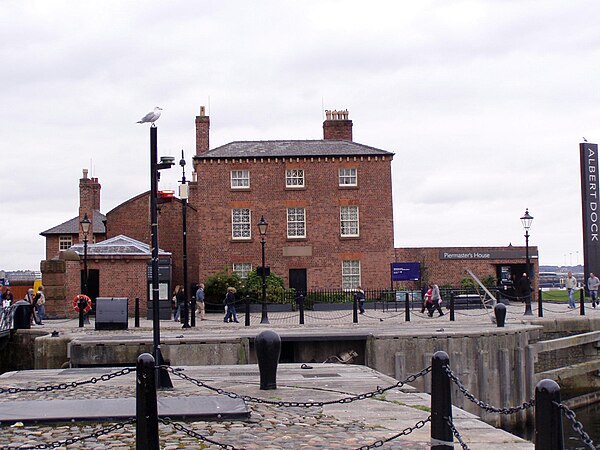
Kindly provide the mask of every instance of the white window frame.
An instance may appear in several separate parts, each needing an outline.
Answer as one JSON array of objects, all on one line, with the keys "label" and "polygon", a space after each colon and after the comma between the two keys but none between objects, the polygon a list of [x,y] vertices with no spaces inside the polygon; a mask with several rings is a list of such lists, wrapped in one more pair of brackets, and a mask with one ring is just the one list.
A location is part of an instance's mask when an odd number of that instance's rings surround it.
[{"label": "white window frame", "polygon": [[291,239],[295,239],[306,238],[306,209],[303,207],[287,207],[287,237]]},{"label": "white window frame", "polygon": [[[359,207],[355,205],[351,205],[347,206],[340,206],[340,236],[345,237],[358,237],[360,234]],[[355,219],[353,216],[355,210]]]},{"label": "white window frame", "polygon": [[231,170],[230,175],[230,185],[232,189],[250,189],[250,170]]},{"label": "white window frame", "polygon": [[73,244],[73,237],[70,235],[60,235],[58,240],[59,244],[59,251],[66,250],[68,250]]},{"label": "white window frame", "polygon": [[305,188],[304,173],[304,169],[286,169],[286,188]]},{"label": "white window frame", "polygon": [[339,177],[339,186],[343,187],[352,186],[357,186],[357,168],[340,168],[338,173]]},{"label": "white window frame", "polygon": [[360,260],[342,260],[342,290],[353,290],[361,285],[361,267]]},{"label": "white window frame", "polygon": [[233,263],[232,267],[233,271],[233,273],[237,274],[240,278],[241,279],[246,279],[248,278],[248,274],[252,271],[252,264],[250,263]]},{"label": "white window frame", "polygon": [[[234,208],[231,213],[232,221],[232,239],[237,240],[246,240],[251,239],[252,235],[251,230],[251,218],[252,214],[250,208]],[[243,215],[247,212],[246,216]]]}]

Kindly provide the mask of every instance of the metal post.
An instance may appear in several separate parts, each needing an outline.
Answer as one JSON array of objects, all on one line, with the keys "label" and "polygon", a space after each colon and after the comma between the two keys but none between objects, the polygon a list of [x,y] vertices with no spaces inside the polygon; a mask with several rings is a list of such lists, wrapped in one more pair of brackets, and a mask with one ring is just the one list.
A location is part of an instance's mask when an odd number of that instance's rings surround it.
[{"label": "metal post", "polygon": [[[527,228],[525,233],[526,243],[526,269],[527,277],[531,287],[531,271],[530,267],[529,246],[528,242],[529,240],[529,234]],[[524,315],[533,315],[531,307],[531,289],[525,296],[526,309],[525,310]]]},{"label": "metal post", "polygon": [[580,315],[584,316],[585,314],[585,291],[582,287],[582,289],[580,289]]},{"label": "metal post", "polygon": [[88,295],[88,277],[87,256],[87,246],[88,240],[87,233],[84,233],[84,240],[83,238],[84,246],[84,272],[83,289],[83,293],[84,295]]},{"label": "metal post", "polygon": [[135,300],[134,319],[134,326],[137,328],[141,327],[140,326],[140,320],[139,297],[136,297]]},{"label": "metal post", "polygon": [[78,301],[78,306],[79,310],[78,314],[79,320],[79,327],[82,328],[84,327],[84,309],[86,305],[86,300],[85,300],[81,298]]},{"label": "metal post", "polygon": [[155,359],[148,353],[144,353],[137,358],[136,377],[136,449],[159,450],[158,413],[156,390],[155,369]]},{"label": "metal post", "polygon": [[269,324],[267,309],[266,292],[266,280],[265,257],[265,241],[264,236],[261,235],[262,260],[262,309],[261,324]]},{"label": "metal post", "polygon": [[[183,260],[183,277],[184,293],[183,324],[182,328],[190,328],[189,319],[190,315],[188,287],[188,271],[187,248],[187,205],[188,195],[185,191],[186,187],[185,166],[184,150],[181,151],[182,157],[180,161],[180,165],[182,168],[182,177],[183,195],[179,194],[182,199],[182,230]],[[193,309],[191,312],[193,316],[195,316],[195,312]]]},{"label": "metal post", "polygon": [[150,129],[150,139],[151,201],[151,227],[152,249],[152,296],[153,314],[152,318],[153,322],[153,335],[154,357],[156,368],[156,374],[155,376],[157,388],[173,388],[172,383],[166,370],[160,368],[164,363],[160,347],[160,329],[159,282],[158,278],[159,270],[158,222],[157,198],[158,192],[158,175],[157,160],[158,156],[157,141],[157,128],[153,125]]},{"label": "metal post", "polygon": [[541,287],[538,291],[538,317],[543,317],[543,306],[542,291]]},{"label": "metal post", "polygon": [[358,299],[356,294],[354,294],[353,297],[353,323],[358,323]]},{"label": "metal post", "polygon": [[452,409],[451,398],[450,379],[445,369],[449,364],[449,359],[448,354],[442,351],[438,351],[433,355],[432,362],[431,408],[431,449],[440,450],[444,450],[453,449],[453,434],[448,421],[452,421]]},{"label": "metal post", "polygon": [[405,294],[405,321],[408,322],[410,321],[410,307],[409,294],[407,291]]},{"label": "metal post", "polygon": [[564,446],[562,427],[562,413],[560,409],[557,405],[561,403],[560,396],[560,387],[555,381],[548,379],[544,379],[537,384],[535,390],[535,450],[562,450]]},{"label": "metal post", "polygon": [[245,302],[245,326],[250,326],[250,296],[248,295],[246,295]]},{"label": "metal post", "polygon": [[454,292],[451,292],[450,297],[450,321],[455,321],[455,305]]},{"label": "metal post", "polygon": [[304,310],[304,297],[301,293],[298,299],[299,315],[299,324],[303,325],[305,323]]}]

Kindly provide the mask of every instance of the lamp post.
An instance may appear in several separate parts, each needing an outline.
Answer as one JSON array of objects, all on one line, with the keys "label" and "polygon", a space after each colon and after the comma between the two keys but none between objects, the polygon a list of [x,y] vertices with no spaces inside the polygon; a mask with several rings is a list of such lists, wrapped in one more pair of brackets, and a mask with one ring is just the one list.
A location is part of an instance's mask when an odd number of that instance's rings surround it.
[{"label": "lamp post", "polygon": [[152,296],[153,314],[152,318],[153,322],[153,338],[154,356],[156,367],[156,382],[157,388],[172,388],[173,386],[168,373],[165,369],[160,368],[164,363],[160,347],[160,325],[159,302],[159,257],[158,234],[158,183],[160,174],[160,170],[167,169],[174,165],[174,157],[162,157],[158,164],[157,129],[154,122],[150,129],[150,166],[151,188],[150,192],[151,238],[151,252]]},{"label": "lamp post", "polygon": [[91,222],[88,217],[87,213],[85,213],[83,218],[80,222],[81,228],[83,233],[84,255],[83,285],[82,293],[85,295],[88,295],[88,280],[87,257],[87,248],[89,231],[90,231]]},{"label": "lamp post", "polygon": [[[184,158],[184,152],[182,149],[182,157],[179,164],[182,168],[182,178],[179,192],[182,203],[182,233],[183,255],[183,278],[185,301],[184,300],[183,319],[184,322],[182,328],[190,328],[189,320],[190,316],[188,287],[188,275],[187,252],[187,201],[189,197],[189,186],[186,184],[185,169],[186,162]],[[192,326],[195,326],[195,313],[193,308],[192,311]]]},{"label": "lamp post", "polygon": [[261,237],[262,257],[262,265],[261,269],[262,281],[262,311],[261,324],[269,324],[268,316],[267,312],[266,291],[266,279],[265,256],[265,238],[268,226],[268,224],[265,220],[263,215],[257,225],[259,230],[259,233]]},{"label": "lamp post", "polygon": [[[529,213],[527,208],[524,215],[520,219],[522,223],[523,227],[525,231],[526,247],[526,272],[530,288],[531,278],[530,260],[529,253],[529,230],[533,221],[533,217]],[[531,289],[528,290],[530,291],[526,293],[525,299],[526,307],[524,315],[533,315],[531,308]]]}]

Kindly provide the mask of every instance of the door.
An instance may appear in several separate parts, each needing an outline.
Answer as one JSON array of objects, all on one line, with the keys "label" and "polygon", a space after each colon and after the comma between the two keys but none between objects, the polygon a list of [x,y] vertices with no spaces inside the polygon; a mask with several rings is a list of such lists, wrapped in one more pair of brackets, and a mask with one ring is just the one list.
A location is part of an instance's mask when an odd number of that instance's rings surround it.
[{"label": "door", "polygon": [[[92,309],[89,314],[95,314],[95,301],[99,294],[99,269],[88,269],[87,288],[87,293],[88,297],[92,300]],[[83,293],[84,277],[84,272],[85,271],[81,270],[81,283],[82,291]]]},{"label": "door", "polygon": [[296,290],[296,295],[306,295],[307,289],[307,269],[289,269],[289,287]]}]

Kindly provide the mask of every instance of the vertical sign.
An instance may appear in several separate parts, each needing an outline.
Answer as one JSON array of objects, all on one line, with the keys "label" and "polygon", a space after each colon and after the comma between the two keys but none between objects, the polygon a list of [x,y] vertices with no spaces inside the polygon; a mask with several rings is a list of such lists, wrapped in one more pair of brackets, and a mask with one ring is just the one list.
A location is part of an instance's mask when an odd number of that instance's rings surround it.
[{"label": "vertical sign", "polygon": [[598,145],[591,143],[580,143],[581,180],[582,202],[583,246],[584,272],[584,280],[588,279],[590,271],[595,272],[600,272],[600,255],[599,204],[598,191],[599,184]]}]

